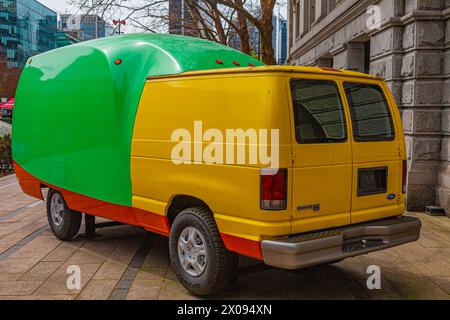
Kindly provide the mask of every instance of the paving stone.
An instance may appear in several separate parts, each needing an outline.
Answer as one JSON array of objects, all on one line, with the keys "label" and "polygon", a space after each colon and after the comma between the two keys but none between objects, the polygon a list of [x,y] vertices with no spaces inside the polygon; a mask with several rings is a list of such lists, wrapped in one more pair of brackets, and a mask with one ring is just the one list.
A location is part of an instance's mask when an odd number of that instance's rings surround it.
[{"label": "paving stone", "polygon": [[5,295],[29,295],[33,293],[42,283],[42,281],[1,281],[0,284],[0,296]]},{"label": "paving stone", "polygon": [[0,273],[0,281],[15,281],[17,280],[23,276],[23,274],[17,273]]},{"label": "paving stone", "polygon": [[101,280],[93,279],[88,283],[78,296],[77,299],[82,300],[107,300],[111,294],[117,284],[117,280]]},{"label": "paving stone", "polygon": [[[68,242],[62,242],[56,239],[48,228],[45,206],[40,204],[11,215],[11,210],[15,210],[25,203],[32,203],[37,201],[21,194],[20,188],[11,184],[0,192],[0,229],[0,299],[120,299],[199,299],[183,288],[171,267],[168,251],[168,241],[165,237],[157,236],[148,237],[150,233],[132,226],[120,226],[98,230],[102,237],[94,239],[78,239]],[[212,297],[216,299],[450,299],[450,220],[446,217],[432,217],[419,213],[412,213],[423,221],[422,238],[417,242],[344,260],[336,264],[314,267],[296,271],[287,271],[270,268],[254,260],[240,257],[239,280],[232,283]],[[67,290],[67,267],[72,264],[81,267],[82,290]],[[381,290],[369,290],[366,283],[368,276],[366,268],[374,264],[381,268]],[[0,179],[0,187],[10,181]],[[6,197],[11,203],[7,205],[1,200]]]},{"label": "paving stone", "polygon": [[69,259],[79,248],[82,244],[82,242],[77,242],[74,241],[70,242],[64,242],[62,243],[48,254],[48,255],[43,258],[42,261],[55,262],[63,262]]},{"label": "paving stone", "polygon": [[448,294],[450,295],[450,277],[435,277],[431,279],[433,280],[432,281],[443,290]]},{"label": "paving stone", "polygon": [[359,284],[362,289],[368,295],[371,300],[402,300],[403,298],[400,294],[396,292],[395,288],[390,284],[389,280],[382,277],[381,284],[381,289],[373,289],[371,290],[367,288],[367,280],[360,280]]},{"label": "paving stone", "polygon": [[20,280],[40,280],[44,281],[48,279],[60,266],[63,262],[51,262],[41,261],[20,278]]},{"label": "paving stone", "polygon": [[29,295],[25,296],[0,296],[0,300],[44,300],[48,301],[59,300],[71,300],[75,299],[75,296],[71,295]]},{"label": "paving stone", "polygon": [[363,279],[367,279],[367,266],[368,268],[367,262],[357,257],[355,258],[349,258],[344,260],[332,266],[338,271],[341,278],[345,281],[355,281]]},{"label": "paving stone", "polygon": [[99,238],[98,238],[86,241],[83,246],[83,249],[95,254],[102,256],[106,258],[110,255],[117,245],[119,241],[117,238],[111,238],[101,237]]},{"label": "paving stone", "polygon": [[163,277],[158,279],[150,280],[136,279],[132,284],[128,292],[126,299],[129,300],[153,300],[157,298],[164,280],[163,281]]},{"label": "paving stone", "polygon": [[23,274],[25,273],[33,267],[39,261],[34,258],[7,258],[7,259],[0,261],[0,273],[11,274],[9,273],[15,274],[20,273],[18,274]]},{"label": "paving stone", "polygon": [[128,293],[128,288],[118,289],[120,288],[115,288],[111,294],[109,298],[109,300],[125,300]]},{"label": "paving stone", "polygon": [[402,269],[387,269],[383,269],[383,276],[388,278],[395,291],[405,299],[416,299],[445,300],[449,299],[449,295],[426,276],[419,272],[413,269],[408,270]]},{"label": "paving stone", "polygon": [[339,276],[339,274],[333,266],[325,266],[324,267],[312,268],[290,272],[288,276],[283,281],[284,287],[286,287],[288,291],[288,297],[292,299],[355,299],[354,295],[350,289],[345,286],[345,282]]},{"label": "paving stone", "polygon": [[40,236],[28,243],[15,253],[11,255],[11,258],[33,258],[39,260],[43,258],[50,252],[57,247],[61,243],[55,237],[47,236]]},{"label": "paving stone", "polygon": [[420,244],[424,247],[427,248],[444,248],[448,247],[448,242],[446,242],[444,238],[443,238],[439,235],[433,232],[422,232],[422,233],[418,242]]},{"label": "paving stone", "polygon": [[136,276],[136,281],[143,280],[151,280],[164,279],[167,272],[167,268],[143,267],[145,268],[141,268]]},{"label": "paving stone", "polygon": [[[157,296],[157,300],[197,300],[201,298],[195,296],[190,293],[177,281],[172,280],[168,279],[165,279],[159,292]],[[132,298],[129,295],[127,298],[128,299]]]},{"label": "paving stone", "polygon": [[22,193],[15,195],[11,197],[7,197],[4,199],[2,199],[2,205],[0,209],[0,216],[9,212],[20,209],[37,201],[38,200],[34,198],[26,195]]},{"label": "paving stone", "polygon": [[93,279],[98,280],[120,280],[122,276],[127,268],[127,265],[113,260],[107,260],[100,268],[97,272],[93,278]]},{"label": "paving stone", "polygon": [[107,258],[106,256],[92,252],[82,247],[78,250],[68,259],[67,263],[70,264],[74,265],[81,264],[100,264],[104,263]]},{"label": "paving stone", "polygon": [[127,264],[130,262],[133,257],[144,239],[144,235],[142,234],[140,235],[127,236],[122,238],[117,246],[113,251],[109,257],[109,259],[122,263]]},{"label": "paving stone", "polygon": [[167,279],[171,280],[178,281],[177,278],[177,277],[174,271],[170,265],[166,273],[165,279]]},{"label": "paving stone", "polygon": [[36,293],[40,295],[78,295],[81,291],[87,284],[99,268],[101,264],[81,264],[79,265],[81,273],[81,289],[69,289],[67,286],[67,280],[70,275],[67,271],[67,267],[71,264],[66,263],[59,268],[50,278],[45,281]]},{"label": "paving stone", "polygon": [[168,243],[168,239],[159,235],[155,240],[155,242],[145,260],[142,266],[145,267],[167,269],[170,263]]}]

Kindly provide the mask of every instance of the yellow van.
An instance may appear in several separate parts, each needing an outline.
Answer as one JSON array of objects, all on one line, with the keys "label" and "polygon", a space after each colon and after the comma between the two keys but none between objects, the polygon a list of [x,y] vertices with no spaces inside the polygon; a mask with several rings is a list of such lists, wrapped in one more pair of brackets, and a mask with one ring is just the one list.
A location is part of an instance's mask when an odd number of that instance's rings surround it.
[{"label": "yellow van", "polygon": [[[275,267],[293,269],[339,261],[346,258],[411,242],[419,238],[421,224],[418,219],[405,216],[406,151],[400,116],[393,97],[383,79],[364,74],[333,69],[283,66],[265,66],[248,56],[203,40],[172,36],[161,39],[154,34],[92,41],[35,57],[26,66],[19,85],[13,122],[13,154],[16,172],[23,190],[41,199],[41,188],[50,188],[47,200],[49,223],[56,236],[65,240],[73,238],[80,228],[81,212],[139,226],[169,237],[170,256],[174,270],[182,284],[194,294],[207,295],[219,290],[235,275],[239,255],[248,256]],[[163,56],[157,58],[173,64],[175,69],[164,72],[154,67],[154,60],[145,63],[126,52],[142,51],[143,43]],[[64,71],[49,67],[64,53]],[[89,101],[78,103],[80,88],[88,94]],[[191,50],[188,58],[178,58],[181,49]],[[97,75],[105,62],[108,76]],[[45,79],[45,91],[39,91],[39,79]],[[140,79],[136,69],[145,70],[146,78]],[[96,96],[96,86],[105,91],[101,98]],[[66,103],[62,105],[52,86]],[[203,59],[203,67],[192,65]],[[92,50],[107,45],[109,50]],[[49,103],[52,93],[56,99]]]}]

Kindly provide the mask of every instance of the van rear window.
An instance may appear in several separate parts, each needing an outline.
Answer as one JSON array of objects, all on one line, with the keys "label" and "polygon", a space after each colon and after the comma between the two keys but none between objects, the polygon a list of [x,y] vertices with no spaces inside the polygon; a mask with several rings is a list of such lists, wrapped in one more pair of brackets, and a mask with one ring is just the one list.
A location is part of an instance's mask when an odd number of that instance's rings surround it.
[{"label": "van rear window", "polygon": [[294,112],[296,135],[296,139],[299,144],[338,143],[347,141],[345,116],[338,90],[336,83],[332,81],[300,79],[295,79],[291,81],[291,88]]},{"label": "van rear window", "polygon": [[353,132],[355,141],[359,142],[382,141],[391,141],[395,139],[395,133],[392,118],[387,100],[382,90],[379,86],[359,83],[350,83],[346,82],[344,86],[349,104],[352,121]]}]

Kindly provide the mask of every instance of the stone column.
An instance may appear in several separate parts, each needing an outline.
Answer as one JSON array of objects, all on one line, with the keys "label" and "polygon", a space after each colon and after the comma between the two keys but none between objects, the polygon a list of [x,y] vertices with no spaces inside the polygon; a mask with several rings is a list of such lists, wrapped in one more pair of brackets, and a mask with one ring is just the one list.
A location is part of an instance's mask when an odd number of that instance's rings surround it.
[{"label": "stone column", "polygon": [[447,0],[446,4],[446,8],[443,13],[443,15],[445,22],[445,42],[444,63],[443,74],[444,76],[442,94],[443,94],[442,99],[445,107],[442,110],[442,131],[441,154],[441,165],[438,174],[438,178],[437,201],[439,205],[443,207],[448,215],[450,215],[450,1]]},{"label": "stone column", "polygon": [[448,118],[447,112],[450,101],[446,97],[449,91],[444,69],[445,35],[445,20],[443,12],[444,6],[450,4],[444,0],[407,0],[391,2],[390,7],[394,12],[394,16],[382,26],[380,30],[373,31],[371,35],[371,73],[385,78],[396,100],[401,112],[407,147],[408,169],[407,204],[408,210],[415,210],[422,211],[426,205],[440,205],[442,201],[437,196],[441,194],[448,194],[448,173],[448,161],[442,151],[445,146],[445,124]]},{"label": "stone column", "polygon": [[445,106],[443,99],[443,68],[445,25],[441,15],[442,11],[437,9],[442,7],[443,1],[433,1],[415,0],[413,6],[409,3],[410,12],[406,12],[403,40],[403,49],[404,53],[401,70],[402,86],[402,97],[401,104],[407,144],[408,160],[409,165],[407,206],[409,210],[424,210],[425,205],[436,205],[436,188],[438,184],[438,172],[440,165],[441,153],[442,112]]}]

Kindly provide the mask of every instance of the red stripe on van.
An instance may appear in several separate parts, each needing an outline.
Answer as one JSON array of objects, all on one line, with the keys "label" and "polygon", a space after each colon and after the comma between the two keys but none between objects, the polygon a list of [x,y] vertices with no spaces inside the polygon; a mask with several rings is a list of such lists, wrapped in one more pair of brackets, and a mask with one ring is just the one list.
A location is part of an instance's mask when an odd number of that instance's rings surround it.
[{"label": "red stripe on van", "polygon": [[[39,199],[44,200],[41,191],[41,187],[49,187],[61,192],[69,208],[73,210],[128,224],[142,227],[149,231],[168,236],[170,231],[170,225],[166,216],[159,215],[155,213],[131,207],[114,204],[79,194],[53,185],[40,180],[29,173],[14,161],[14,168],[20,185],[24,193]],[[220,234],[227,249],[236,253],[256,259],[263,260],[260,241],[254,241],[238,237],[223,233]]]},{"label": "red stripe on van", "polygon": [[170,231],[170,226],[167,217],[151,212],[136,208],[114,204],[86,196],[67,190],[55,186],[40,180],[30,174],[14,161],[14,168],[20,185],[24,193],[43,200],[41,189],[43,186],[52,188],[61,192],[69,208],[73,210],[128,224],[142,227],[149,231],[168,236]]},{"label": "red stripe on van", "polygon": [[226,248],[230,251],[232,251],[245,256],[260,260],[262,261],[263,259],[261,247],[261,241],[255,241],[223,233],[221,233],[221,236]]}]

